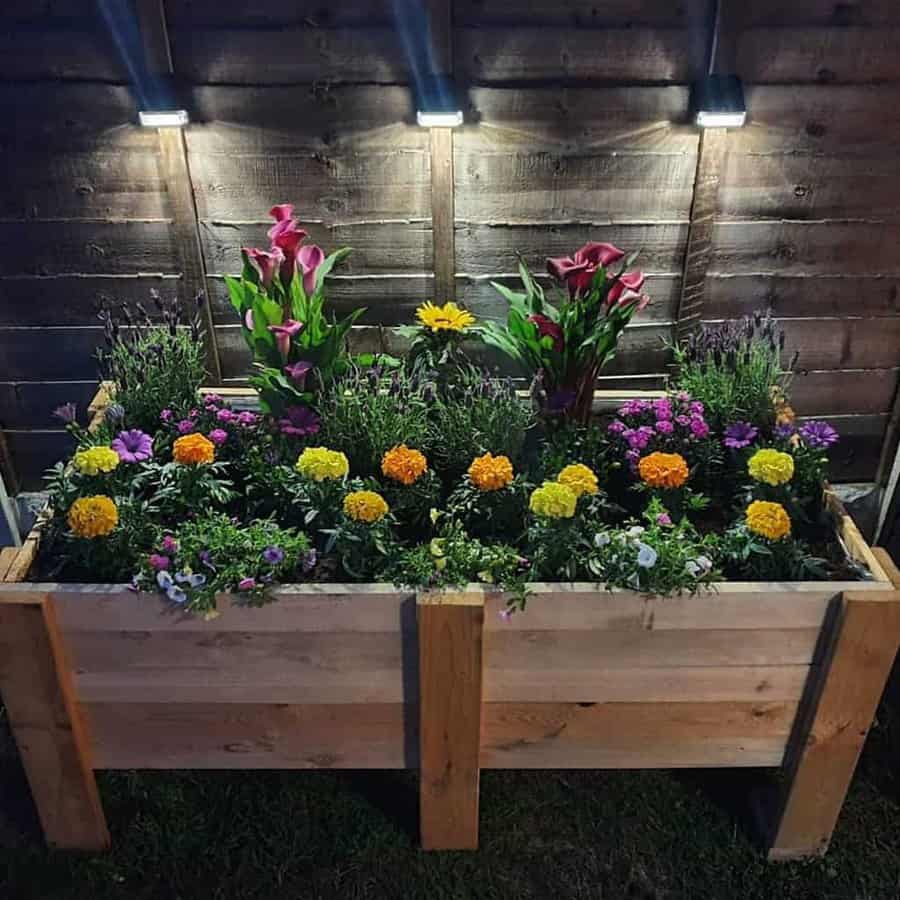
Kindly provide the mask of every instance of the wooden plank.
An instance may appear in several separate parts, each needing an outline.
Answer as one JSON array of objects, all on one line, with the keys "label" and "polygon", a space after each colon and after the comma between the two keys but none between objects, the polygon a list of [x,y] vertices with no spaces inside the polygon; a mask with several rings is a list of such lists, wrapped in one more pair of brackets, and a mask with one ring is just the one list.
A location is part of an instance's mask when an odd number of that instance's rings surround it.
[{"label": "wooden plank", "polygon": [[843,414],[867,414],[882,413],[889,410],[898,384],[898,369],[865,369],[861,370],[803,370],[794,377],[790,389],[791,400],[795,408],[809,416]]},{"label": "wooden plank", "polygon": [[453,128],[431,128],[430,132],[431,144],[431,158],[430,162],[433,251],[434,271],[434,292],[438,303],[456,300],[455,272],[456,268],[455,235],[455,202]]},{"label": "wooden plank", "polygon": [[595,668],[575,672],[534,670],[526,664],[519,668],[498,668],[490,665],[490,641],[488,641],[487,662],[484,673],[484,701],[492,703],[663,703],[750,701],[800,701],[810,670],[808,665],[768,666],[733,666],[659,667],[616,669],[602,668],[602,659]]},{"label": "wooden plank", "polygon": [[98,23],[77,22],[72,27],[62,28],[39,22],[35,24],[21,23],[12,28],[0,29],[0,76],[7,82],[41,79],[93,81],[120,83],[127,83],[129,78],[121,63],[109,30]]},{"label": "wooden plank", "polygon": [[832,218],[895,221],[900,217],[900,185],[896,177],[896,161],[889,156],[853,155],[846,154],[825,156],[820,153],[739,153],[730,151],[725,162],[719,194],[719,220],[784,218],[798,220]]},{"label": "wooden plank", "polygon": [[691,153],[662,154],[648,153],[629,154],[584,152],[491,153],[466,151],[461,146],[455,155],[458,174],[457,209],[460,219],[493,223],[613,222],[669,220],[686,220],[689,216],[696,159]]},{"label": "wooden plank", "polygon": [[900,28],[892,27],[866,28],[847,27],[835,28],[815,28],[760,27],[743,30],[738,36],[737,57],[737,74],[749,83],[874,83],[900,81],[900,62],[895,51],[900,35]]},{"label": "wooden plank", "polygon": [[824,3],[819,0],[791,0],[790,4],[778,0],[756,0],[743,9],[743,23],[747,26],[820,25],[849,26],[900,25],[900,7],[892,0],[854,0],[848,3]]},{"label": "wooden plank", "polygon": [[[199,233],[194,188],[182,129],[178,128],[158,128],[161,169],[170,199],[173,219],[172,230],[178,253],[182,277],[179,287],[182,301],[186,304],[201,295],[204,299],[210,296],[206,278],[206,269]],[[211,304],[207,302],[203,304],[205,363],[207,371],[213,384],[220,384],[222,380],[222,366],[217,345]]]},{"label": "wooden plank", "polygon": [[12,428],[35,427],[39,428],[58,427],[61,423],[52,415],[55,409],[67,402],[75,402],[78,409],[79,420],[84,421],[85,410],[96,388],[96,380],[73,382],[0,382],[0,419],[5,427]]},{"label": "wooden plank", "polygon": [[430,217],[430,182],[428,154],[421,149],[400,149],[390,152],[266,154],[192,154],[191,171],[196,187],[198,212],[202,219],[227,220],[257,219],[264,212],[269,200],[261,201],[260,197],[282,200],[297,198],[304,204],[298,211],[299,218],[333,222],[388,219],[414,219]]},{"label": "wooden plank", "polygon": [[16,465],[16,473],[22,490],[41,490],[44,485],[43,477],[46,469],[59,460],[69,455],[74,448],[74,441],[69,433],[61,429],[34,431],[10,431],[4,432],[7,443]]},{"label": "wooden plank", "polygon": [[610,703],[585,705],[576,703],[485,703],[480,765],[484,768],[658,768],[734,766],[779,766],[797,708],[797,703],[733,702],[715,703]]},{"label": "wooden plank", "polygon": [[687,7],[679,4],[661,4],[652,0],[612,0],[599,4],[591,0],[528,0],[524,3],[519,0],[456,0],[454,7],[454,20],[458,26],[503,26],[536,25],[571,26],[580,28],[603,27],[626,27],[649,26],[670,28],[687,27],[689,17]]},{"label": "wooden plank", "polygon": [[424,849],[478,849],[479,756],[482,691],[482,664],[481,631],[484,617],[483,594],[422,593],[418,597],[420,753],[420,822],[421,842]]},{"label": "wooden plank", "polygon": [[900,591],[900,571],[889,552],[884,547],[873,547],[872,552],[890,580],[896,590]]},{"label": "wooden plank", "polygon": [[340,26],[389,25],[393,23],[393,6],[390,0],[370,0],[364,6],[353,0],[336,0],[325,6],[318,0],[302,0],[288,4],[275,0],[256,0],[252,3],[224,3],[214,0],[169,0],[166,5],[170,21],[174,24],[190,27],[214,26],[253,27],[278,25],[283,26],[334,27]]},{"label": "wooden plank", "polygon": [[892,585],[892,581],[882,567],[880,562],[866,542],[853,519],[847,512],[837,495],[832,490],[826,490],[825,497],[827,506],[837,518],[837,533],[852,558],[866,566],[874,579],[887,585]]},{"label": "wooden plank", "polygon": [[625,82],[687,82],[691,80],[690,45],[686,32],[679,29],[609,28],[596,30],[577,28],[511,27],[486,28],[462,26],[455,29],[456,71],[462,78],[476,83],[537,81],[555,79]]},{"label": "wooden plank", "polygon": [[105,769],[313,769],[347,768],[403,769],[417,765],[415,718],[402,705],[370,703],[327,705],[255,703],[251,704],[167,703],[86,703],[84,707],[94,740],[96,768]]},{"label": "wooden plank", "polygon": [[173,27],[170,32],[175,69],[193,82],[207,84],[309,84],[322,81],[402,84],[407,82],[409,75],[397,32],[392,28],[375,26],[364,29],[326,29],[306,26],[301,27],[217,28],[195,28]]},{"label": "wooden plank", "polygon": [[0,549],[0,582],[5,581],[10,568],[18,555],[19,548],[10,546]]},{"label": "wooden plank", "polygon": [[72,684],[69,667],[50,601],[35,594],[27,602],[22,594],[13,599],[0,595],[0,691],[47,842],[52,846],[93,851],[107,849],[110,841],[92,768],[91,740],[84,726]]},{"label": "wooden plank", "polygon": [[774,836],[769,854],[770,859],[788,859],[823,854],[827,848],[900,641],[900,593],[866,594],[846,592],[838,608],[831,641],[825,653],[820,682],[810,693],[803,718],[798,723],[786,764],[787,778],[783,803],[773,830]]},{"label": "wooden plank", "polygon": [[712,252],[712,238],[713,224],[717,214],[719,185],[727,146],[727,129],[702,129],[699,146],[690,215],[690,225],[683,263],[681,286],[681,295],[676,316],[675,336],[678,340],[682,340],[698,327],[703,314],[706,279]]}]

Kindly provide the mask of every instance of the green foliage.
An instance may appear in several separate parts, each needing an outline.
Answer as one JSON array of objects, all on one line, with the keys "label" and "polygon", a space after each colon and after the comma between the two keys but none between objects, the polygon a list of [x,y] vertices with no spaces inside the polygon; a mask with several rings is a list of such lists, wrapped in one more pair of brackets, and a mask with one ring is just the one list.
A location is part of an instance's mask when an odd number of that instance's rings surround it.
[{"label": "green foliage", "polygon": [[173,462],[162,463],[152,460],[143,464],[132,480],[133,490],[151,496],[163,520],[177,522],[192,518],[202,511],[222,509],[239,496],[229,476],[229,464],[224,462],[196,465],[185,465]]},{"label": "green foliage", "polygon": [[432,509],[439,506],[441,501],[441,481],[433,470],[428,470],[411,485],[407,485],[385,478],[382,486],[378,489],[387,502],[401,534],[410,539],[421,538],[430,528],[429,515]]},{"label": "green foliage", "polygon": [[[236,522],[223,513],[204,514],[179,526],[167,544],[163,535],[156,535],[155,556],[144,559],[134,584],[144,590],[164,590],[172,601],[194,612],[210,613],[215,610],[216,593],[231,593],[249,605],[259,606],[271,599],[267,592],[274,583],[300,581],[316,562],[304,533],[281,527],[272,520],[258,520],[245,523]],[[165,569],[153,565],[153,558],[164,558],[170,562]],[[174,537],[175,550],[170,549]]]},{"label": "green foliage", "polygon": [[115,402],[124,408],[124,422],[127,427],[140,429],[152,434],[158,428],[162,410],[173,407],[187,409],[196,403],[197,392],[205,378],[205,352],[199,313],[195,310],[190,316],[176,299],[164,300],[154,292],[150,293],[162,316],[163,324],[154,324],[142,307],[138,307],[140,315],[136,317],[124,306],[118,315],[108,306],[101,309],[100,316],[104,326],[105,347],[98,351],[98,361],[102,378],[114,382]]},{"label": "green foliage", "polygon": [[602,428],[592,423],[587,425],[571,422],[561,422],[559,426],[548,430],[540,447],[537,466],[537,481],[553,478],[567,465],[573,462],[579,462],[591,468],[597,475],[601,485],[607,484],[610,470],[616,466],[615,460],[611,459],[609,442]]},{"label": "green foliage", "polygon": [[473,484],[467,475],[447,499],[446,510],[453,519],[458,521],[469,535],[482,540],[504,540],[515,543],[521,539],[527,511],[530,486],[521,476],[516,476],[509,485],[497,490],[483,491]]},{"label": "green foliage", "polygon": [[381,579],[381,575],[398,543],[394,531],[395,522],[390,513],[375,523],[358,522],[341,513],[335,527],[327,530],[328,540],[325,547],[325,553],[335,553],[339,562],[341,571],[349,581],[367,582]]},{"label": "green foliage", "polygon": [[749,531],[745,522],[738,522],[721,537],[720,554],[723,568],[727,577],[733,580],[754,580],[771,581],[828,579],[828,572],[825,560],[814,556],[806,543],[792,536],[787,536],[778,540],[771,540]]}]

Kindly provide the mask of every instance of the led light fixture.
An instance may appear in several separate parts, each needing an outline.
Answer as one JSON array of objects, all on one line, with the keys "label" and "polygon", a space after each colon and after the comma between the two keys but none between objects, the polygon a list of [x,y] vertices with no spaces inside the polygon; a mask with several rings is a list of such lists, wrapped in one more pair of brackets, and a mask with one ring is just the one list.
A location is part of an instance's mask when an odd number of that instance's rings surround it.
[{"label": "led light fixture", "polygon": [[189,122],[189,116],[187,111],[183,109],[175,109],[173,110],[141,110],[139,113],[139,121],[141,126],[158,128],[163,127],[181,127],[186,126]]},{"label": "led light fixture", "polygon": [[457,98],[457,90],[452,78],[446,75],[432,74],[418,80],[416,94],[417,122],[419,126],[433,128],[437,127],[450,128],[457,127],[463,124],[464,116]]},{"label": "led light fixture", "polygon": [[696,125],[706,128],[742,127],[746,121],[746,108],[741,81],[736,75],[711,74],[694,85],[692,100]]},{"label": "led light fixture", "polygon": [[417,124],[422,127],[448,127],[453,128],[463,124],[463,114],[461,110],[446,112],[417,110]]}]

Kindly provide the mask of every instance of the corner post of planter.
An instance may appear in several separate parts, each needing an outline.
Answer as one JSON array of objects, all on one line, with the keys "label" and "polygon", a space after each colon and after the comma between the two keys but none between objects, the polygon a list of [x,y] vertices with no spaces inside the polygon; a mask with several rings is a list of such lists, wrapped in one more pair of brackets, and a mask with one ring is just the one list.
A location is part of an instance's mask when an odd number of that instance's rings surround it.
[{"label": "corner post of planter", "polygon": [[91,747],[77,699],[51,596],[32,592],[0,592],[0,690],[46,840],[53,847],[98,852],[109,848],[110,840],[91,761]]},{"label": "corner post of planter", "polygon": [[420,725],[420,827],[422,847],[427,850],[478,849],[480,731],[482,691],[482,639],[484,615],[484,596],[482,592],[422,592],[417,597],[420,685],[419,709]]},{"label": "corner post of planter", "polygon": [[825,854],[900,643],[900,590],[894,592],[874,591],[845,592],[839,599],[831,633],[820,663],[818,681],[808,693],[807,708],[796,729],[785,762],[786,783],[769,853],[769,860],[787,860]]}]

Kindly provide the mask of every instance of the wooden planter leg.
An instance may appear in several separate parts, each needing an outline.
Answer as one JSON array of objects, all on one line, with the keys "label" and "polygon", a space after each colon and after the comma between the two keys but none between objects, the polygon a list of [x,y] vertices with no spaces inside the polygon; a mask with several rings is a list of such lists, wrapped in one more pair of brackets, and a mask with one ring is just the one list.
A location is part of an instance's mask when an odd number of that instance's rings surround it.
[{"label": "wooden planter leg", "polygon": [[484,615],[484,599],[482,593],[436,594],[422,593],[417,599],[420,681],[420,830],[422,847],[427,850],[478,849],[479,762],[482,685],[482,631]]},{"label": "wooden planter leg", "polygon": [[22,593],[0,595],[0,690],[47,843],[60,848],[96,851],[108,848],[110,840],[91,763],[90,744],[83,724],[51,599],[46,595]]},{"label": "wooden planter leg", "polygon": [[785,767],[788,781],[769,856],[772,861],[822,855],[827,849],[866,737],[895,657],[900,639],[900,592],[845,592],[841,599],[831,645],[822,663],[822,678],[803,727],[797,735]]}]

